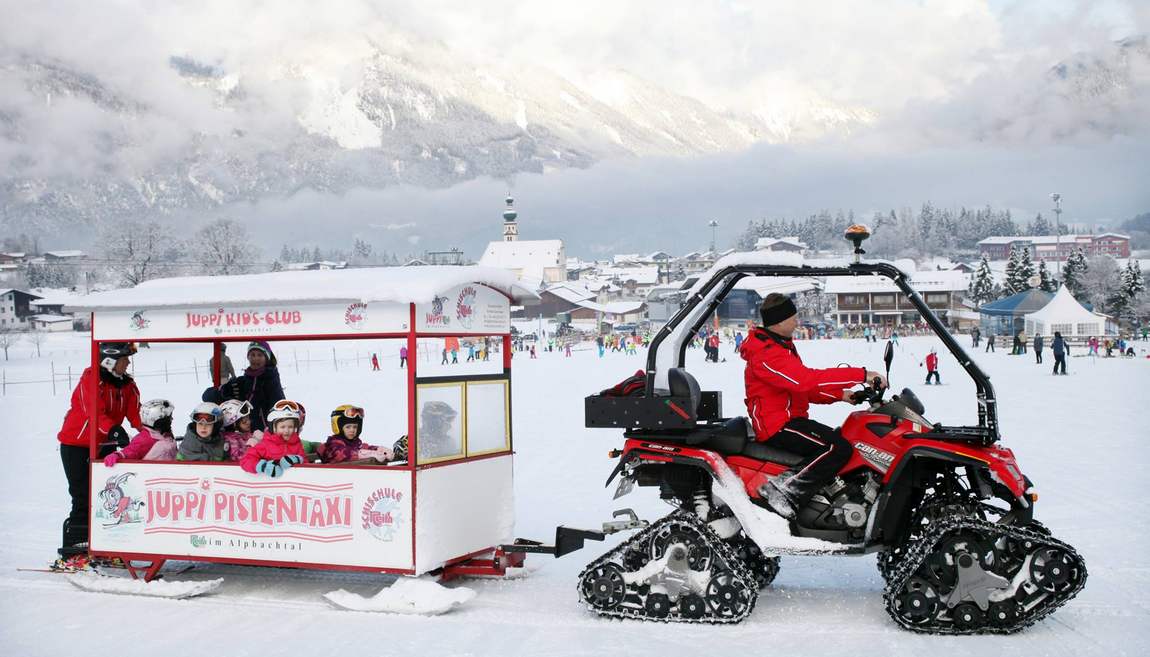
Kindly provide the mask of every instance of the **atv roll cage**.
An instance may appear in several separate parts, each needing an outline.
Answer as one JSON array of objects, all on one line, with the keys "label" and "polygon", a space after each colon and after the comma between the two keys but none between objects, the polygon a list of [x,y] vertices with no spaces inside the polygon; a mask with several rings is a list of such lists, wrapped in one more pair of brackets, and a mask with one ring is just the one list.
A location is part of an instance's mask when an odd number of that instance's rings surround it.
[{"label": "atv roll cage", "polygon": [[989,378],[970,357],[911,285],[906,274],[892,264],[855,262],[846,266],[828,267],[734,263],[717,270],[707,279],[697,284],[682,306],[656,334],[649,347],[646,366],[647,378],[645,394],[648,398],[668,389],[668,369],[684,367],[687,345],[740,280],[749,276],[764,277],[783,277],[880,276],[890,279],[907,298],[975,383],[977,399],[978,426],[944,426],[937,424],[919,436],[939,440],[955,440],[990,445],[998,441],[999,431],[994,390]]}]

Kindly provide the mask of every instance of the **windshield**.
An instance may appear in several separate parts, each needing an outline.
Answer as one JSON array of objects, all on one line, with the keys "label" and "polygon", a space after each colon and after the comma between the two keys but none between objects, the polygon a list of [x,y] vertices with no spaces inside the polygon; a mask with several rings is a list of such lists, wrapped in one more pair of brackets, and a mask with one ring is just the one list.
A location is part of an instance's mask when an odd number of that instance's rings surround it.
[{"label": "windshield", "polygon": [[[903,418],[929,427],[933,425],[921,413],[924,409],[921,403],[911,390],[905,388],[902,393],[881,405],[875,412]],[[922,411],[917,413],[915,409]]]}]

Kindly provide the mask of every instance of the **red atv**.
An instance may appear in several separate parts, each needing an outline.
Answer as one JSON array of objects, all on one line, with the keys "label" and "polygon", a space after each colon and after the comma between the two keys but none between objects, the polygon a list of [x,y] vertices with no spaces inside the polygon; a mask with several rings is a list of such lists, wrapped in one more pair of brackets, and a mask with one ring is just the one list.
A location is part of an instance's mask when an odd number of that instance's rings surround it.
[{"label": "red atv", "polygon": [[[678,508],[590,564],[581,575],[579,594],[589,609],[606,616],[667,621],[737,623],[751,614],[760,590],[776,577],[780,554],[876,554],[886,584],[885,605],[893,620],[909,630],[941,634],[1014,633],[1048,615],[1081,591],[1087,575],[1083,558],[1034,520],[1035,492],[1009,449],[996,446],[999,436],[993,388],[986,377],[909,284],[906,275],[892,265],[860,263],[837,267],[764,264],[764,254],[735,254],[722,259],[690,292],[686,303],[657,334],[649,348],[645,380],[630,395],[598,394],[586,399],[587,426],[623,428],[626,440],[608,482],[620,477],[618,497],[636,485],[658,487],[660,496]],[[897,285],[976,383],[978,426],[943,426],[926,420],[923,405],[909,389],[887,400],[876,382],[855,394],[870,407],[851,413],[840,429],[856,450],[841,472],[789,522],[770,512],[758,492],[761,485],[799,463],[801,458],[756,440],[745,417],[722,418],[720,393],[703,391],[684,367],[686,344],[740,279],[747,276],[885,276]],[[888,342],[885,358],[888,374],[893,351]]]}]

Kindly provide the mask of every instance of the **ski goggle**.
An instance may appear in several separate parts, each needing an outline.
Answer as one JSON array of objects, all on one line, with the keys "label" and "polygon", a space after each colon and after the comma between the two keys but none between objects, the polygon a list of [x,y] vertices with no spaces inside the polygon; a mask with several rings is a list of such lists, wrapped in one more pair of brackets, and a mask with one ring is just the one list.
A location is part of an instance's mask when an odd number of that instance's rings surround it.
[{"label": "ski goggle", "polygon": [[347,418],[358,419],[362,419],[364,416],[364,410],[359,407],[350,407],[342,410],[342,415]]},{"label": "ski goggle", "polygon": [[303,409],[301,404],[291,400],[281,400],[274,403],[273,408],[275,410],[290,410],[299,414]]},{"label": "ski goggle", "polygon": [[217,417],[213,415],[207,414],[198,414],[194,416],[194,422],[199,425],[212,425],[217,421]]},{"label": "ski goggle", "polygon": [[250,415],[253,409],[253,407],[249,401],[245,401],[237,408],[237,419]]}]

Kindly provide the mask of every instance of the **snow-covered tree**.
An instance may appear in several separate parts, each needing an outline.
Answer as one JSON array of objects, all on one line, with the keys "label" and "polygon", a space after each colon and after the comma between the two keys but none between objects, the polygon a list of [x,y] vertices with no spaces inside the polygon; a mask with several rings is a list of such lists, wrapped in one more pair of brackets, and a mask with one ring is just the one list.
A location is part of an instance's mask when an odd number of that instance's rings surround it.
[{"label": "snow-covered tree", "polygon": [[251,243],[251,239],[245,228],[233,219],[221,218],[210,223],[198,231],[195,239],[197,259],[209,275],[229,275],[245,273],[251,269],[257,256],[257,250]]},{"label": "snow-covered tree", "polygon": [[27,341],[36,347],[36,356],[41,358],[41,349],[47,338],[47,334],[43,331],[32,330],[27,333]]},{"label": "snow-covered tree", "polygon": [[1029,278],[1034,274],[1033,265],[1030,259],[1028,246],[1012,247],[1011,252],[1006,268],[1005,274],[1004,291],[1007,296],[1019,293],[1030,289]]},{"label": "snow-covered tree", "polygon": [[1139,297],[1145,292],[1145,285],[1138,261],[1132,257],[1121,271],[1119,278],[1119,287],[1113,310],[1122,320],[1132,325],[1137,324],[1139,312]]},{"label": "snow-covered tree", "polygon": [[170,231],[166,230],[156,222],[145,222],[130,220],[108,227],[100,236],[100,246],[113,274],[117,276],[122,284],[132,286],[171,272],[170,265],[180,258],[179,243],[170,237]]},{"label": "snow-covered tree", "polygon": [[10,347],[16,344],[19,338],[19,334],[14,328],[8,327],[0,327],[0,350],[3,350],[5,361],[9,360],[8,352]]},{"label": "snow-covered tree", "polygon": [[1031,226],[1031,235],[1038,236],[1049,235],[1053,233],[1052,228],[1047,220],[1039,213]]},{"label": "snow-covered tree", "polygon": [[1082,300],[1085,292],[1082,281],[1083,276],[1085,276],[1089,267],[1085,254],[1080,246],[1068,258],[1062,269],[1062,282],[1077,299]]},{"label": "snow-covered tree", "polygon": [[970,285],[968,289],[968,297],[979,306],[995,299],[995,285],[992,272],[990,268],[987,256],[984,254],[980,260],[979,264],[971,279]]},{"label": "snow-covered tree", "polygon": [[1044,259],[1040,259],[1037,272],[1040,279],[1039,288],[1044,291],[1049,292],[1055,292],[1057,289],[1057,283],[1047,267]]},{"label": "snow-covered tree", "polygon": [[1121,272],[1114,258],[1106,255],[1091,257],[1088,262],[1088,269],[1081,279],[1085,299],[1093,305],[1095,311],[1111,314],[1119,312],[1122,308],[1124,299],[1120,284]]}]

